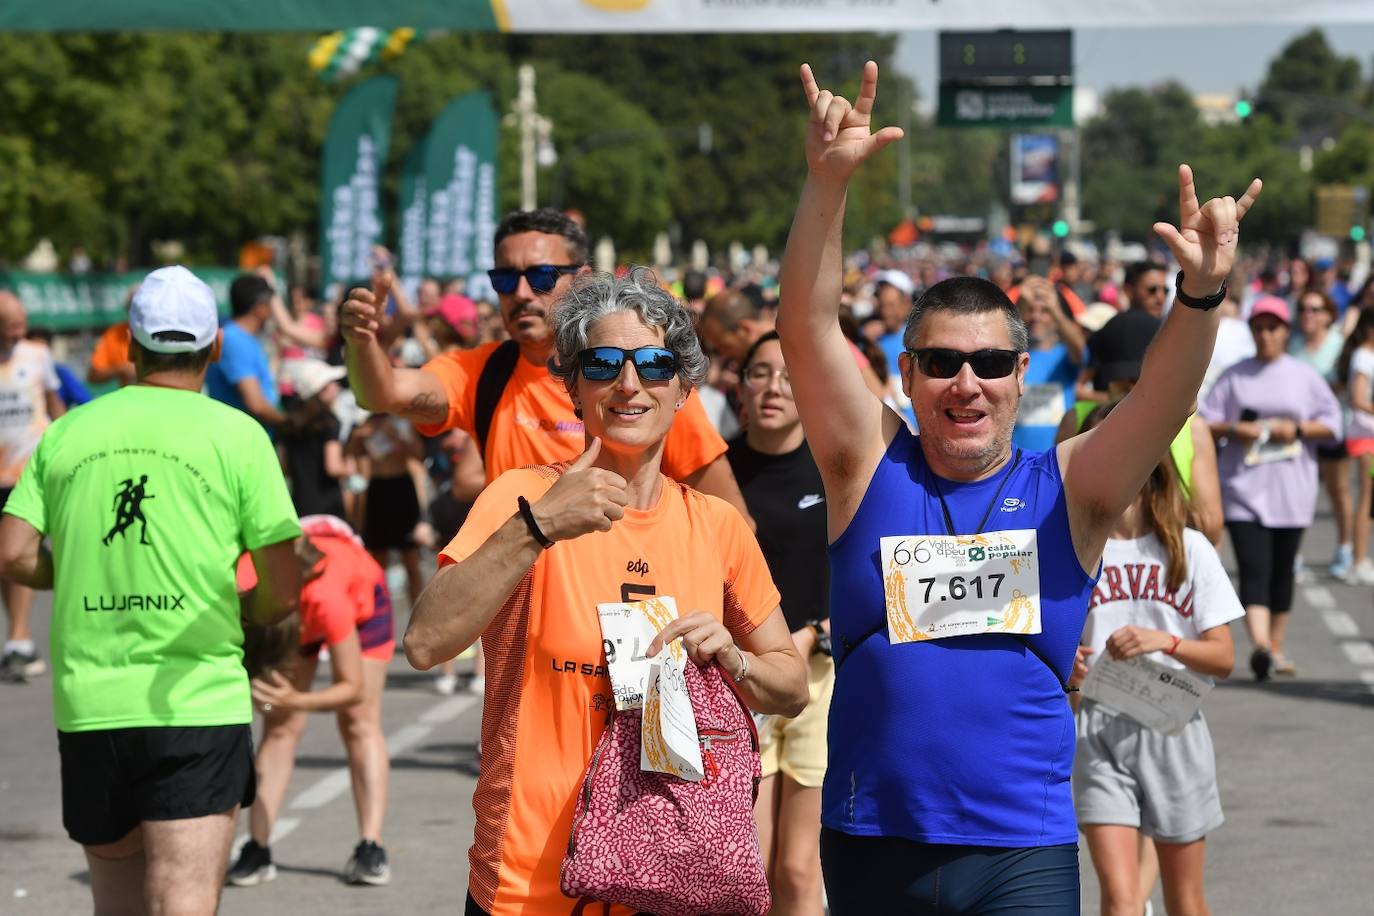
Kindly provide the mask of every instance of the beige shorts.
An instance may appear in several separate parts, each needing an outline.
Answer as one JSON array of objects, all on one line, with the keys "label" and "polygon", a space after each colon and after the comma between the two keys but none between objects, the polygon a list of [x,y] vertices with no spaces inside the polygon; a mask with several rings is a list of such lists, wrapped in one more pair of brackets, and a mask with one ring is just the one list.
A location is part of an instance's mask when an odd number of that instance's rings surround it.
[{"label": "beige shorts", "polygon": [[828,715],[835,678],[834,659],[819,652],[811,656],[808,675],[809,701],[802,713],[795,718],[771,717],[760,734],[762,775],[766,777],[781,771],[802,786],[810,788],[821,788],[827,764],[827,731]]}]

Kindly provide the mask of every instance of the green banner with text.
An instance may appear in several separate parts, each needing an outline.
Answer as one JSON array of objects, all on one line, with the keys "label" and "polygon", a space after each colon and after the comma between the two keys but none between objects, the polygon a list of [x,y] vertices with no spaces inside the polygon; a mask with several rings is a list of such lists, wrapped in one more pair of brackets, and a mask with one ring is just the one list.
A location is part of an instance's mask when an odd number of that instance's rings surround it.
[{"label": "green banner with text", "polygon": [[[125,319],[127,298],[132,290],[146,275],[148,271],[75,275],[13,271],[0,273],[0,288],[12,290],[24,305],[30,326],[65,331],[103,328]],[[240,271],[223,267],[191,267],[192,272],[211,287],[219,304],[221,316],[228,316],[228,287]]]},{"label": "green banner with text", "polygon": [[399,81],[393,77],[376,77],[358,85],[339,102],[331,119],[322,154],[321,224],[320,235],[322,284],[328,296],[333,287],[368,278],[372,271],[371,246],[384,243],[384,223],[380,202],[380,183],[389,148],[391,118]]},{"label": "green banner with text", "polygon": [[494,236],[497,223],[497,155],[498,121],[489,92],[472,92],[455,99],[437,116],[425,141],[425,183],[428,195],[426,214],[426,274],[439,278],[464,278],[468,295],[475,298],[494,297],[485,271],[494,266]]}]

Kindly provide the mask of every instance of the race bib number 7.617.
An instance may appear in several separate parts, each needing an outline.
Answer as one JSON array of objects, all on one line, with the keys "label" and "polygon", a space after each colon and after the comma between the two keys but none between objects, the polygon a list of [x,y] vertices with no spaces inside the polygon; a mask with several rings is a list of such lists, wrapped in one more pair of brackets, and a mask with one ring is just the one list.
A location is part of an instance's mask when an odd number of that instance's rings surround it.
[{"label": "race bib number 7.617", "polygon": [[893,644],[965,635],[989,633],[1035,634],[1041,632],[1038,560],[1035,529],[1018,529],[963,536],[919,535],[882,538],[880,544],[889,637]]}]

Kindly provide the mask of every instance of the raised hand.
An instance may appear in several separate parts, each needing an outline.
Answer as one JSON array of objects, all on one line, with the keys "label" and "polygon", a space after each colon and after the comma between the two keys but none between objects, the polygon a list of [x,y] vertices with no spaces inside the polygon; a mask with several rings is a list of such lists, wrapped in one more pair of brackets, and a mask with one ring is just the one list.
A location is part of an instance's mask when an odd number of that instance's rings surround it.
[{"label": "raised hand", "polygon": [[373,289],[354,288],[340,310],[341,333],[348,342],[362,344],[375,340],[380,328],[394,275],[389,268],[373,275]]},{"label": "raised hand", "polygon": [[530,506],[542,533],[551,541],[567,540],[595,531],[609,531],[613,523],[623,517],[628,500],[626,480],[615,472],[593,466],[601,448],[601,440],[594,437],[585,452],[574,461],[545,495]]},{"label": "raised hand", "polygon": [[846,181],[857,167],[877,151],[903,136],[901,128],[887,127],[875,132],[871,131],[871,116],[876,93],[878,67],[874,61],[865,63],[859,95],[854,103],[819,87],[808,63],[801,66],[801,79],[810,112],[805,144],[808,165],[812,175]]},{"label": "raised hand", "polygon": [[1156,223],[1153,228],[1159,237],[1168,245],[1183,271],[1187,294],[1200,298],[1215,294],[1234,266],[1239,234],[1239,223],[1259,197],[1263,186],[1261,179],[1255,178],[1238,201],[1231,197],[1213,198],[1199,206],[1192,171],[1188,165],[1182,164],[1178,168],[1179,184],[1180,217],[1178,227],[1165,222]]}]

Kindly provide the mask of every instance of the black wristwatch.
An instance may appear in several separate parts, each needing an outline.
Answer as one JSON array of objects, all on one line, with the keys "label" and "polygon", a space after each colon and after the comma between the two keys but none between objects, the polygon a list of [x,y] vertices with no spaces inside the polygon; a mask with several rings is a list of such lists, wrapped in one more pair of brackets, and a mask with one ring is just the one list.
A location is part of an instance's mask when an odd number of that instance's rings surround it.
[{"label": "black wristwatch", "polygon": [[1202,298],[1194,298],[1185,293],[1183,289],[1184,273],[1181,269],[1176,275],[1175,288],[1175,294],[1177,301],[1190,308],[1206,311],[1217,308],[1225,299],[1227,291],[1227,286],[1225,281],[1216,293]]},{"label": "black wristwatch", "polygon": [[820,653],[828,657],[833,657],[833,649],[830,635],[825,629],[822,623],[818,618],[807,622],[807,625],[813,629],[816,635],[815,651]]}]

